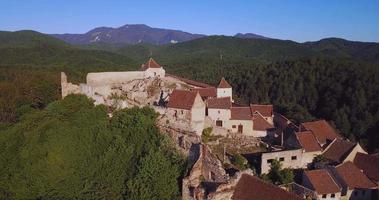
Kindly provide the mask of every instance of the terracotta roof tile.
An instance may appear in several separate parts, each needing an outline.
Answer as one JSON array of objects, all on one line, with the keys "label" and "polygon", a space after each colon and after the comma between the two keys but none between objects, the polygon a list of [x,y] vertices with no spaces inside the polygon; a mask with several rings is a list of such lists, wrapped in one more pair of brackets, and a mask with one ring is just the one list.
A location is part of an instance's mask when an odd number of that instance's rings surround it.
[{"label": "terracotta roof tile", "polygon": [[363,172],[361,172],[359,168],[352,163],[353,162],[348,161],[336,167],[336,170],[338,174],[343,180],[349,188],[349,189],[368,188],[372,188],[376,187],[376,184],[369,180]]},{"label": "terracotta roof tile", "polygon": [[232,105],[230,98],[231,97],[223,97],[221,98],[212,98],[207,100],[207,107],[213,109],[211,108],[218,109],[230,109],[231,107],[231,103]]},{"label": "terracotta roof tile", "polygon": [[274,128],[273,125],[272,125],[267,121],[266,121],[262,115],[258,113],[259,114],[253,114],[252,121],[253,119],[253,130],[264,131],[268,130],[269,129]]},{"label": "terracotta roof tile", "polygon": [[252,113],[259,112],[262,116],[267,117],[272,117],[273,113],[273,105],[264,105],[254,104],[250,104],[251,111]]},{"label": "terracotta roof tile", "polygon": [[341,189],[334,180],[331,176],[327,170],[323,169],[318,169],[320,170],[316,170],[306,171],[305,174],[308,178],[313,187],[314,190],[319,194],[328,194],[337,193],[341,191]]},{"label": "terracotta roof tile", "polygon": [[371,179],[375,181],[379,182],[379,158],[375,156],[358,152],[354,160],[354,164],[360,169]]},{"label": "terracotta roof tile", "polygon": [[322,149],[318,143],[316,139],[312,133],[313,132],[308,131],[304,131],[302,132],[298,132],[297,131],[296,136],[300,144],[305,151],[306,152],[321,151]]},{"label": "terracotta roof tile", "polygon": [[200,96],[204,98],[207,98],[211,97],[213,98],[217,96],[217,91],[215,87],[209,87],[205,88],[194,88],[190,90],[199,92]]},{"label": "terracotta roof tile", "polygon": [[251,112],[249,107],[231,107],[231,120],[251,120],[252,118]]},{"label": "terracotta roof tile", "polygon": [[141,69],[145,70],[149,68],[161,68],[161,66],[152,58],[150,58],[146,63],[141,66]]},{"label": "terracotta roof tile", "polygon": [[344,160],[354,147],[356,144],[353,143],[345,140],[339,139],[337,139],[331,143],[327,148],[323,154],[327,159],[335,162],[340,163]]},{"label": "terracotta roof tile", "polygon": [[190,110],[192,107],[194,103],[196,98],[197,92],[182,90],[174,90],[170,95],[168,106],[170,108],[174,108]]},{"label": "terracotta roof tile", "polygon": [[293,193],[288,192],[274,185],[265,182],[254,176],[246,174],[242,174],[241,177],[236,186],[232,198],[234,200],[279,200],[277,199],[284,200],[300,200],[303,199]]},{"label": "terracotta roof tile", "polygon": [[324,120],[317,120],[319,121],[307,122],[301,124],[306,130],[310,130],[315,136],[319,143],[323,144],[327,143],[328,139],[330,141],[332,141],[337,138],[341,138],[342,137],[338,134],[336,132],[329,124],[329,123]]},{"label": "terracotta roof tile", "polygon": [[230,84],[226,81],[224,77],[223,76],[219,83],[217,87],[218,88],[232,88]]}]

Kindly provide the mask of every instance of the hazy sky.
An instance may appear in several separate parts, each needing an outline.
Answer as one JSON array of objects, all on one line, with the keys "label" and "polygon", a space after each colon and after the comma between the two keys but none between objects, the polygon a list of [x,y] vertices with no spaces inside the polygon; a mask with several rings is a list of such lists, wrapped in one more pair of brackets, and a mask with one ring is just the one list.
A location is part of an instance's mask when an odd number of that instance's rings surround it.
[{"label": "hazy sky", "polygon": [[82,33],[99,26],[117,27],[127,24],[146,24],[153,27],[176,29],[194,33],[233,35],[238,32],[251,32],[269,37],[299,41],[312,41],[327,37],[340,37],[352,40],[379,42],[379,0],[249,0],[174,0],[148,1],[138,0],[134,1],[122,0],[61,0],[0,0],[0,30],[12,31],[26,29],[30,29],[46,33]]}]

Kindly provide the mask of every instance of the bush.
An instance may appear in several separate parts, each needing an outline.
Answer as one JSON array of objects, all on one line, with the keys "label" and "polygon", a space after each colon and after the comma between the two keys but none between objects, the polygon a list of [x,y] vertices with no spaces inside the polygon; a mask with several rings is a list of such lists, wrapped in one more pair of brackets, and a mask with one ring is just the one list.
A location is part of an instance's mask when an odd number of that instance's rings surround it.
[{"label": "bush", "polygon": [[203,129],[202,134],[202,141],[205,143],[207,143],[212,135],[213,128],[212,127],[208,127],[208,128]]}]

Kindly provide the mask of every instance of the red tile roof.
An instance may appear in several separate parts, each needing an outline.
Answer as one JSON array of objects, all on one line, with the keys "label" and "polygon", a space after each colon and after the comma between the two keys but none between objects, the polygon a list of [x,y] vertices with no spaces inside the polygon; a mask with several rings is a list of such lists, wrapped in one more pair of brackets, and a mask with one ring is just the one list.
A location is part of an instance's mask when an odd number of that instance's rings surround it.
[{"label": "red tile roof", "polygon": [[315,191],[319,194],[328,194],[337,193],[341,191],[341,189],[334,180],[331,176],[327,170],[323,169],[318,169],[320,170],[316,170],[306,171],[305,174],[308,178],[313,187],[314,191]]},{"label": "red tile roof", "polygon": [[264,105],[254,104],[250,104],[251,111],[252,113],[259,112],[262,116],[267,117],[272,117],[273,113],[273,105]]},{"label": "red tile roof", "polygon": [[305,151],[306,152],[321,151],[322,149],[320,145],[318,143],[316,139],[312,133],[313,132],[308,131],[304,131],[302,132],[298,132],[297,131],[296,136],[300,144]]},{"label": "red tile roof", "polygon": [[356,144],[353,143],[345,140],[340,139],[336,139],[329,145],[323,154],[328,160],[338,163],[342,163],[343,161],[348,155],[355,146]]},{"label": "red tile roof", "polygon": [[141,69],[145,70],[149,68],[161,68],[161,66],[152,58],[150,58],[146,63],[141,66]]},{"label": "red tile roof", "polygon": [[192,107],[195,101],[196,96],[198,93],[193,91],[179,90],[174,90],[170,95],[168,106],[170,108],[174,108],[190,110]]},{"label": "red tile roof", "polygon": [[326,144],[327,142],[327,140],[332,141],[337,138],[341,138],[341,137],[329,124],[329,123],[324,120],[317,120],[319,121],[307,122],[301,124],[306,130],[310,130],[314,134],[316,138],[319,142],[321,144]]},{"label": "red tile roof", "polygon": [[217,89],[214,87],[209,87],[205,88],[194,88],[190,90],[199,92],[200,96],[204,98],[208,98],[211,97],[213,98],[217,96]]},{"label": "red tile roof", "polygon": [[252,118],[251,112],[249,107],[231,107],[231,120],[251,120]]},{"label": "red tile roof", "polygon": [[354,164],[360,169],[371,179],[375,181],[379,182],[379,158],[375,156],[358,152],[354,160]]},{"label": "red tile roof", "polygon": [[348,161],[336,167],[336,170],[338,174],[343,180],[345,182],[349,189],[357,189],[361,188],[362,189],[366,188],[366,189],[370,188],[374,188],[377,186],[371,181],[370,181],[364,173],[360,171],[360,169],[352,163],[353,162]]},{"label": "red tile roof", "polygon": [[232,88],[230,84],[226,81],[224,77],[223,76],[219,83],[217,87],[218,88]]},{"label": "red tile roof", "polygon": [[258,113],[259,114],[253,114],[252,121],[253,119],[253,130],[261,131],[265,131],[269,129],[274,128],[270,123],[266,121],[262,115]]},{"label": "red tile roof", "polygon": [[213,86],[208,84],[192,80],[181,77],[174,75],[166,73],[165,75],[179,80],[190,85],[197,87],[205,88],[209,87],[213,87]]},{"label": "red tile roof", "polygon": [[231,97],[223,97],[221,98],[212,98],[207,100],[207,107],[213,109],[211,108],[218,109],[230,109],[232,104],[230,98]]},{"label": "red tile roof", "polygon": [[246,174],[242,174],[240,179],[237,184],[231,199],[236,200],[279,200],[277,199],[284,200],[300,200],[303,199],[293,193],[288,192],[282,189],[277,186],[265,182],[254,176]]}]

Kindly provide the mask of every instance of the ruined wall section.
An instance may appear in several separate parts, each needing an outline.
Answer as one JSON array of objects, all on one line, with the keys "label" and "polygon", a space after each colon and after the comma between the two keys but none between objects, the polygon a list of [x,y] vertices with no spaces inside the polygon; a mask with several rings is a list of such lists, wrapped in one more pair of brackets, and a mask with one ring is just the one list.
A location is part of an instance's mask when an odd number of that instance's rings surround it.
[{"label": "ruined wall section", "polygon": [[61,89],[62,99],[68,95],[71,94],[82,94],[81,90],[79,85],[76,85],[71,83],[67,81],[67,77],[65,73],[63,72],[61,72]]}]

